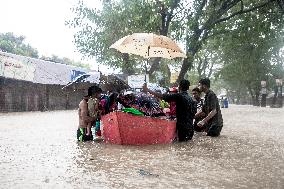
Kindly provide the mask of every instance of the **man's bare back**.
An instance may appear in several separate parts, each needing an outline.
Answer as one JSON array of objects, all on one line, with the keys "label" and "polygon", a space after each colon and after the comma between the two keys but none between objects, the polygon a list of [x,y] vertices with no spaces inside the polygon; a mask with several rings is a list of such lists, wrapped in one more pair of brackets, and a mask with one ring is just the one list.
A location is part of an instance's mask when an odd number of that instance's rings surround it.
[{"label": "man's bare back", "polygon": [[88,124],[89,123],[93,121],[93,117],[92,119],[89,115],[88,117],[88,108],[87,99],[84,99],[80,102],[78,111],[79,119],[79,127],[77,128],[87,128]]}]

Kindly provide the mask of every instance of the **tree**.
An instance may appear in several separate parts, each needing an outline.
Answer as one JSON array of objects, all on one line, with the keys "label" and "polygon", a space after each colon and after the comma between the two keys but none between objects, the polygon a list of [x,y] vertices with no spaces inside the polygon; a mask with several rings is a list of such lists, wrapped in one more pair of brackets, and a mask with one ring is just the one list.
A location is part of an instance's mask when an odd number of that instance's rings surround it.
[{"label": "tree", "polygon": [[214,73],[217,72],[221,65],[220,66],[221,60],[219,54],[221,53],[219,49],[220,44],[220,40],[216,39],[211,39],[207,40],[203,47],[196,55],[195,59],[193,63],[193,70],[195,70],[198,75],[198,80],[200,80],[202,78],[208,78],[213,77]]},{"label": "tree", "polygon": [[[88,56],[93,56],[97,58],[98,62],[123,69],[128,68],[127,72],[133,72],[133,69],[141,59],[132,57],[127,55],[121,55],[114,51],[108,49],[110,45],[123,36],[137,32],[150,32],[159,33],[163,35],[173,36],[175,40],[185,43],[187,58],[183,60],[180,70],[178,81],[184,78],[185,74],[194,67],[194,60],[196,60],[196,55],[206,55],[201,52],[208,40],[214,37],[217,37],[224,33],[227,33],[235,29],[228,27],[229,21],[239,22],[238,19],[243,15],[250,15],[260,10],[262,14],[270,16],[271,11],[275,11],[275,7],[282,7],[278,0],[195,0],[191,1],[183,0],[150,0],[146,1],[136,0],[120,0],[116,1],[102,1],[102,10],[88,8],[81,1],[73,11],[76,17],[67,23],[70,26],[79,30],[75,35],[75,43],[80,52]],[[160,60],[156,58],[151,65],[149,73],[159,70]],[[200,73],[204,70],[200,70]]]},{"label": "tree", "polygon": [[80,62],[77,62],[68,58],[65,57],[61,58],[55,55],[53,55],[50,57],[42,56],[41,58],[42,60],[51,61],[57,63],[70,65],[84,68],[90,69],[90,65],[88,64],[84,64]]},{"label": "tree", "polygon": [[[222,39],[222,53],[219,53],[223,62],[223,67],[219,73],[224,81],[228,84],[232,91],[235,91],[239,96],[245,88],[249,93],[253,101],[253,105],[258,105],[258,98],[260,94],[260,81],[263,80],[269,81],[275,74],[276,69],[280,74],[283,70],[283,62],[278,62],[281,49],[284,45],[283,36],[284,32],[283,30],[282,15],[276,12],[273,16],[268,16],[264,14],[261,14],[261,10],[254,13],[256,14],[248,15],[243,15],[237,20],[231,22],[231,27],[237,29],[229,34],[224,35]],[[282,66],[278,65],[282,64]]]},{"label": "tree", "polygon": [[271,7],[275,7],[277,4],[276,0],[225,0],[221,1],[215,0],[194,0],[191,13],[186,17],[187,21],[187,26],[188,30],[184,36],[186,43],[187,58],[183,61],[180,74],[178,80],[183,79],[186,72],[192,68],[196,53],[197,53],[202,49],[202,45],[212,36],[217,36],[221,33],[227,32],[233,29],[226,27],[227,22],[240,16],[244,14],[248,14],[256,11],[261,9],[266,11],[262,12],[262,14],[268,14]]},{"label": "tree", "polygon": [[38,58],[38,51],[34,48],[29,45],[24,43],[25,37],[23,36],[16,36],[12,33],[8,32],[10,33],[0,33],[0,49],[1,51],[15,54],[32,57],[34,58]]},{"label": "tree", "polygon": [[[170,25],[175,13],[178,9],[180,0],[173,0],[161,1],[157,0],[153,1],[129,0],[122,0],[118,1],[101,1],[102,5],[102,10],[88,8],[81,0],[75,9],[72,10],[76,16],[66,24],[78,30],[74,37],[75,39],[75,43],[80,52],[86,56],[92,56],[96,57],[98,62],[101,63],[118,68],[121,68],[124,73],[134,74],[136,65],[142,62],[142,59],[138,57],[132,57],[126,54],[121,54],[109,49],[110,45],[119,39],[127,35],[137,32],[152,32],[167,36],[170,32]],[[160,66],[160,59],[154,59],[148,72],[150,75],[159,70]]]}]

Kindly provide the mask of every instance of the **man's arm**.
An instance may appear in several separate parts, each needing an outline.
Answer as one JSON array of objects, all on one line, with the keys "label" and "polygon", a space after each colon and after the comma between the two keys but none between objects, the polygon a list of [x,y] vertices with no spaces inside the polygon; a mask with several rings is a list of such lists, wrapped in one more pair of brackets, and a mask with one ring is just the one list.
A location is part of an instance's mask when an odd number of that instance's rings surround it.
[{"label": "man's arm", "polygon": [[176,101],[174,102],[178,101],[179,97],[179,94],[175,93],[176,94],[164,94],[156,92],[153,91],[148,89],[146,84],[143,85],[143,90],[144,92],[148,92],[156,97],[164,100],[168,102],[172,101]]},{"label": "man's arm", "polygon": [[205,121],[203,122],[208,123],[209,120],[215,116],[217,112],[216,109],[213,109],[213,110],[209,112],[209,114],[201,121]]},{"label": "man's arm", "polygon": [[[216,115],[217,112],[216,109],[212,109],[214,110],[210,111],[208,115],[201,121],[197,124],[200,128],[201,127],[208,123],[209,120]],[[202,111],[201,113],[203,113]]]},{"label": "man's arm", "polygon": [[163,98],[163,94],[161,93],[155,92],[147,88],[147,84],[145,83],[143,86],[143,90],[144,92],[148,92],[158,98]]},{"label": "man's arm", "polygon": [[200,123],[201,127],[202,126],[207,123],[208,123],[210,119],[211,119],[216,115],[217,111],[217,107],[216,103],[218,103],[217,97],[214,95],[210,95],[208,98],[208,105],[210,110],[211,110],[208,114]]},{"label": "man's arm", "polygon": [[203,111],[199,111],[195,114],[195,118],[200,118],[205,116],[205,113]]}]

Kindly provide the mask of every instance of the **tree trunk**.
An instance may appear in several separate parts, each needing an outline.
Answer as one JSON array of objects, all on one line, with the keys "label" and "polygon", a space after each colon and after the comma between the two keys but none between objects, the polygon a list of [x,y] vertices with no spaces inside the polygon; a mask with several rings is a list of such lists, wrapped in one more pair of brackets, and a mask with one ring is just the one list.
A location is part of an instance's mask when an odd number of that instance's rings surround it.
[{"label": "tree trunk", "polygon": [[259,102],[258,97],[259,99],[259,94],[257,93],[254,94],[253,90],[249,87],[248,88],[248,89],[252,99],[252,105],[255,106],[259,106]]},{"label": "tree trunk", "polygon": [[125,53],[122,54],[123,62],[124,62],[122,67],[122,71],[124,73],[122,74],[131,75],[135,74],[135,71],[132,65],[130,64],[129,59],[129,54]]},{"label": "tree trunk", "polygon": [[178,77],[177,82],[178,84],[182,79],[186,79],[184,78],[186,73],[191,70],[191,69],[193,65],[194,58],[195,52],[193,54],[184,59],[182,65],[181,70]]},{"label": "tree trunk", "polygon": [[151,77],[154,72],[160,70],[160,64],[161,58],[155,58],[152,65],[151,66],[151,67],[148,73],[150,77]]},{"label": "tree trunk", "polygon": [[[166,36],[168,35],[169,27],[173,17],[173,11],[178,7],[180,0],[175,0],[171,2],[170,9],[168,9],[161,1],[157,1],[158,3],[161,7],[160,16],[161,14],[161,20],[160,35]],[[155,58],[148,73],[149,73],[149,77],[152,77],[154,72],[159,70],[160,68],[160,64],[161,58]]]},{"label": "tree trunk", "polygon": [[255,106],[260,106],[259,99],[259,93],[256,93],[255,98]]},{"label": "tree trunk", "polygon": [[[202,31],[197,27],[195,27],[194,32],[194,34],[189,38],[188,36],[186,39],[186,43],[188,47],[187,48],[187,53],[186,51],[187,58],[184,59],[182,65],[180,73],[178,77],[177,83],[178,81],[178,83],[183,79],[184,79],[186,73],[192,69],[194,59],[195,55],[201,47],[201,44],[199,40],[200,36]],[[196,26],[198,26],[197,24]]]}]

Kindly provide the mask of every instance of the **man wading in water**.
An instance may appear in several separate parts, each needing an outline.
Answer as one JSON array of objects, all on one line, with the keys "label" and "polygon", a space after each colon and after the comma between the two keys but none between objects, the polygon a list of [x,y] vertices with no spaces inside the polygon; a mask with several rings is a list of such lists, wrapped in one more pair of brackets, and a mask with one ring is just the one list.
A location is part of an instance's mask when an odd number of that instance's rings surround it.
[{"label": "man wading in water", "polygon": [[196,112],[195,113],[194,103],[192,99],[188,94],[187,92],[191,83],[187,80],[181,80],[179,86],[179,93],[173,94],[165,94],[157,93],[148,89],[146,84],[144,84],[143,88],[144,92],[148,92],[153,95],[166,101],[169,102],[173,101],[176,102],[176,115],[177,121],[176,125],[177,129],[178,141],[182,142],[183,141],[187,141],[192,139],[194,133],[193,128],[193,119]]},{"label": "man wading in water", "polygon": [[[96,121],[97,117],[98,116],[90,116],[90,113],[95,114],[95,112],[92,113],[93,112],[89,112],[88,107],[88,103],[89,99],[99,99],[100,93],[101,95],[101,90],[100,88],[96,86],[91,86],[93,87],[89,87],[88,92],[88,96],[85,96],[82,100],[79,105],[78,113],[79,117],[79,124],[77,132],[77,137],[78,141],[86,141],[93,140],[93,136],[90,130],[93,123]],[[94,106],[94,111],[95,111],[95,107]]]},{"label": "man wading in water", "polygon": [[200,129],[205,131],[207,132],[207,136],[211,136],[214,137],[219,136],[223,126],[223,121],[219,103],[216,94],[212,91],[210,89],[210,80],[207,78],[199,80],[199,89],[206,94],[204,104],[202,108],[202,111],[198,112],[195,117],[197,118],[201,116],[201,115],[205,115],[205,118],[201,121],[197,123],[197,126],[201,128]]}]

